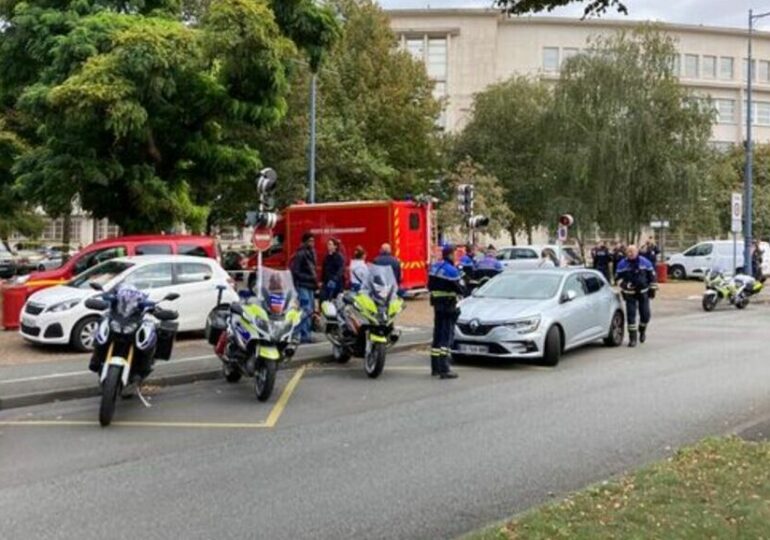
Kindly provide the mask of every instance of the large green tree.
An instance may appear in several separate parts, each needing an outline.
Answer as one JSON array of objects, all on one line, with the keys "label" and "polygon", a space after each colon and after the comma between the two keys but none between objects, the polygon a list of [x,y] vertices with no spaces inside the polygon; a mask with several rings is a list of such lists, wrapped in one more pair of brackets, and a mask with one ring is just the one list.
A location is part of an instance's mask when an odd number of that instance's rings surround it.
[{"label": "large green tree", "polygon": [[584,11],[584,16],[596,15],[600,15],[611,9],[615,9],[620,13],[627,14],[626,2],[621,0],[494,0],[494,5],[513,15],[521,15],[534,12],[551,11],[556,8],[578,3],[585,6]]},{"label": "large green tree", "polygon": [[[341,37],[322,64],[317,76],[317,201],[399,197],[427,192],[430,181],[438,176],[440,168],[440,142],[435,122],[441,107],[432,96],[433,83],[427,77],[424,66],[405,52],[399,50],[387,16],[373,0],[333,0],[328,3],[343,21]],[[300,63],[293,75],[288,116],[279,124],[263,133],[261,146],[265,162],[275,167],[281,179],[280,203],[305,199],[307,194],[310,70]]]},{"label": "large green tree", "polygon": [[573,57],[563,66],[560,79],[555,89],[554,108],[548,123],[551,128],[550,161],[553,172],[554,213],[568,211],[575,214],[583,233],[595,223],[605,232],[620,234],[631,240],[635,238],[643,225],[656,218],[675,220],[681,217],[690,202],[699,200],[702,184],[699,179],[707,170],[709,151],[708,145],[713,119],[713,109],[707,101],[694,99],[672,73],[671,60],[676,51],[673,40],[657,28],[644,25],[633,31],[595,38],[591,44],[591,52]]},{"label": "large green tree", "polygon": [[31,0],[24,2],[8,0],[0,3],[0,16],[6,22],[0,41],[0,101],[12,120],[7,126],[30,147],[16,161],[14,168],[22,194],[56,216],[68,212],[74,200],[95,216],[109,218],[128,232],[164,229],[183,222],[195,229],[201,229],[213,198],[223,189],[250,184],[262,163],[255,143],[256,131],[277,123],[286,114],[290,72],[299,47],[312,67],[317,67],[336,34],[337,24],[331,10],[310,0],[218,0],[214,2],[179,2],[175,0],[75,0],[69,1]]},{"label": "large green tree", "polygon": [[517,232],[526,231],[531,239],[532,229],[543,221],[549,197],[548,164],[544,158],[549,142],[545,137],[548,133],[544,121],[551,106],[551,93],[545,84],[522,76],[515,76],[509,80],[492,85],[475,96],[470,121],[456,139],[453,152],[456,161],[469,157],[481,164],[500,181],[503,188],[504,200],[512,211],[506,214],[508,221],[504,225],[514,239]]}]

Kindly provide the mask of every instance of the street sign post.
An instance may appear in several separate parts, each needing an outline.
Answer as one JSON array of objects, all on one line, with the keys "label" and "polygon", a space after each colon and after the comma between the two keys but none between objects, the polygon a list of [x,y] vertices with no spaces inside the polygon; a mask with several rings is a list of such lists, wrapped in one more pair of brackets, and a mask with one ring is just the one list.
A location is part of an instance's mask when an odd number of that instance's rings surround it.
[{"label": "street sign post", "polygon": [[267,250],[271,247],[272,241],[272,229],[262,228],[256,227],[253,232],[252,237],[252,242],[254,246],[257,251],[262,252]]},{"label": "street sign post", "polygon": [[733,238],[733,275],[735,275],[737,270],[737,235],[742,232],[743,202],[743,198],[742,194],[738,192],[733,192],[731,198],[731,230]]}]

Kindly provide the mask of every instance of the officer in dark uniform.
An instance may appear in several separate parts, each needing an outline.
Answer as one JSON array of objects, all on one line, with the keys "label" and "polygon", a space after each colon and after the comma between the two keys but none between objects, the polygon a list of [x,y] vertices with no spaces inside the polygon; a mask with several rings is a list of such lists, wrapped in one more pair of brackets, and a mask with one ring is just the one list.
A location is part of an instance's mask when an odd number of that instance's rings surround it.
[{"label": "officer in dark uniform", "polygon": [[606,244],[603,241],[592,250],[593,268],[597,270],[604,275],[607,280],[611,282],[610,266],[612,255]]},{"label": "officer in dark uniform", "polygon": [[429,274],[428,287],[434,312],[434,327],[431,357],[432,375],[438,376],[442,379],[453,379],[458,377],[456,372],[451,371],[449,359],[451,346],[458,309],[457,305],[458,297],[464,295],[465,291],[462,283],[460,271],[455,267],[455,247],[447,244],[442,251],[442,260],[435,263],[431,266]]},{"label": "officer in dark uniform", "polygon": [[613,275],[616,276],[617,272],[620,262],[624,259],[626,254],[626,250],[625,246],[621,243],[614,243],[611,255],[612,259],[613,269]]},{"label": "officer in dark uniform", "polygon": [[[626,306],[627,321],[629,333],[629,347],[636,347],[638,339],[643,344],[646,340],[646,330],[651,317],[650,304],[650,299],[654,298],[657,287],[655,267],[648,259],[639,255],[638,249],[634,244],[627,247],[626,257],[620,261],[616,271],[617,282],[622,291]],[[640,321],[637,327],[637,311]]]}]

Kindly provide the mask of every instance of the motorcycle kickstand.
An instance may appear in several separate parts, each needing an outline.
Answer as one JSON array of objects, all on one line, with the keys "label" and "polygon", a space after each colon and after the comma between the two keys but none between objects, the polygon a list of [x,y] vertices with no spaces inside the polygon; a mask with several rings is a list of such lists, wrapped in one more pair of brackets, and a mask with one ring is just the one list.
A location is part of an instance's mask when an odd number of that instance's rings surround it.
[{"label": "motorcycle kickstand", "polygon": [[146,397],[142,394],[141,390],[140,385],[137,384],[135,391],[137,395],[142,403],[146,408],[151,408],[152,405],[151,405]]}]

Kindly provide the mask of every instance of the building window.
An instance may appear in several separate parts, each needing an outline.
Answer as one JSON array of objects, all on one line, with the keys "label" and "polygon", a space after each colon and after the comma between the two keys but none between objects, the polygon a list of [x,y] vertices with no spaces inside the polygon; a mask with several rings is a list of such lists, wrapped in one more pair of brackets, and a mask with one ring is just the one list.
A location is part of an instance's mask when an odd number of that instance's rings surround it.
[{"label": "building window", "polygon": [[424,38],[410,38],[406,40],[406,50],[417,60],[424,62]]},{"label": "building window", "polygon": [[695,79],[699,78],[699,55],[686,54],[684,57],[684,77],[688,78]]},{"label": "building window", "polygon": [[543,67],[544,71],[549,72],[557,72],[559,69],[559,48],[555,47],[543,47]]},{"label": "building window", "polygon": [[[759,126],[770,126],[770,102],[756,101],[752,101],[752,125]],[[747,117],[747,111],[746,102],[743,103],[742,112],[743,118]]]},{"label": "building window", "polygon": [[562,65],[569,59],[579,54],[580,50],[579,48],[563,48],[562,51]]},{"label": "building window", "polygon": [[447,43],[446,38],[432,38],[428,40],[428,47],[427,70],[429,77],[435,80],[445,80],[447,71]]},{"label": "building window", "polygon": [[[748,80],[748,59],[744,57],[743,62],[743,80],[746,81]],[[756,68],[756,61],[752,60],[751,70],[752,72],[752,81],[756,81],[757,77]]]},{"label": "building window", "polygon": [[703,56],[702,61],[702,75],[704,79],[716,79],[717,75],[717,58],[714,56]]},{"label": "building window", "polygon": [[680,62],[681,64],[680,54],[674,54],[671,59],[671,64],[672,74],[677,77],[681,76],[680,75],[681,67]]},{"label": "building window", "polygon": [[770,61],[759,61],[758,66],[758,78],[759,82],[766,83],[770,82]]},{"label": "building window", "polygon": [[734,59],[731,57],[720,57],[720,73],[719,78],[723,80],[732,80],[734,76]]},{"label": "building window", "polygon": [[716,99],[714,102],[717,114],[717,122],[723,124],[733,124],[736,122],[735,113],[735,101],[730,99]]}]

